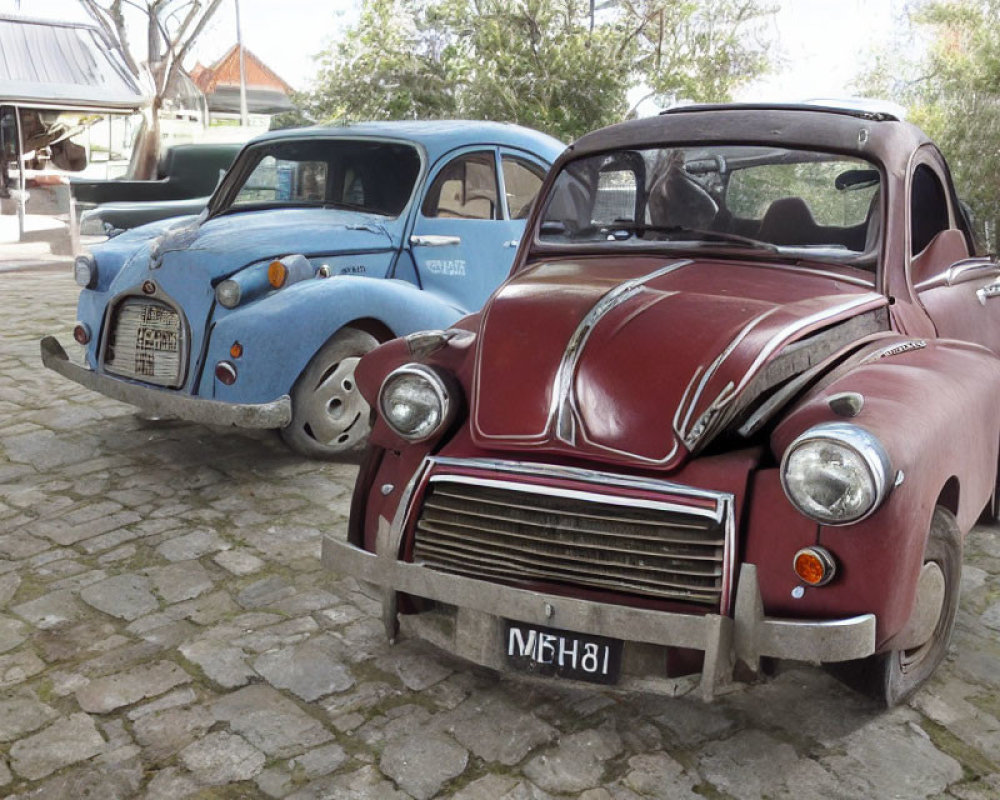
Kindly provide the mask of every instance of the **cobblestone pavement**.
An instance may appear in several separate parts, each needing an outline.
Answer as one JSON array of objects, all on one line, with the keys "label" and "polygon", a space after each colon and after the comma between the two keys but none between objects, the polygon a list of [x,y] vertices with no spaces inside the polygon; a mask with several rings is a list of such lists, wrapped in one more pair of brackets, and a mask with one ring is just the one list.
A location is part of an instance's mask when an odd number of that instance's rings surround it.
[{"label": "cobblestone pavement", "polygon": [[687,798],[995,798],[1000,796],[1000,544],[991,528],[977,528],[968,539],[964,598],[953,652],[932,683],[909,705],[884,713],[816,668],[799,665],[708,706],[695,699],[627,696],[501,679],[416,643],[386,644],[376,609],[351,578],[323,572],[318,562],[321,531],[344,529],[354,468],[305,462],[289,455],[271,434],[241,434],[185,424],[142,424],[127,407],[83,390],[40,368],[37,340],[52,331],[69,342],[77,289],[64,271],[0,273],[0,793],[19,798],[432,798],[476,800]]}]

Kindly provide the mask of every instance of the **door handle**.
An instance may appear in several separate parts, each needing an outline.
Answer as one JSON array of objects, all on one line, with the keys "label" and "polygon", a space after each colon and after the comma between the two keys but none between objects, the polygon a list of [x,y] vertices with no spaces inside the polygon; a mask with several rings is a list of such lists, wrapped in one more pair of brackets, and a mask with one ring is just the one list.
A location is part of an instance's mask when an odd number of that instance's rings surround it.
[{"label": "door handle", "polygon": [[410,240],[410,245],[415,246],[435,247],[461,245],[461,238],[457,236],[441,235],[411,235]]},{"label": "door handle", "polygon": [[976,291],[976,295],[980,303],[985,306],[988,299],[1000,296],[1000,282],[994,282],[983,287]]},{"label": "door handle", "polygon": [[502,247],[507,248],[516,248],[519,244],[519,240],[508,240],[503,243]]}]

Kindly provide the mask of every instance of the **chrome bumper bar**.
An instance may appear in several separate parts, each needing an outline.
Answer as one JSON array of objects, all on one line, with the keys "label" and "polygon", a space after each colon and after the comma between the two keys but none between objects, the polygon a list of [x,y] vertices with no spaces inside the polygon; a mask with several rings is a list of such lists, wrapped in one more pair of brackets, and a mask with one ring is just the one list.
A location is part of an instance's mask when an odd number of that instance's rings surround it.
[{"label": "chrome bumper bar", "polygon": [[[764,617],[755,564],[742,565],[733,618],[717,614],[698,615],[642,609],[536,592],[445,573],[383,555],[369,553],[330,536],[323,537],[322,560],[325,567],[380,587],[386,633],[394,641],[397,632],[396,593],[402,592],[457,607],[453,629],[444,631],[439,624],[420,625],[420,614],[403,618],[407,627],[444,648],[478,664],[500,670],[504,669],[502,649],[504,619],[609,637],[631,643],[695,649],[706,653],[697,692],[708,701],[732,680],[737,659],[757,672],[761,656],[818,662],[852,661],[875,653],[876,620],[872,614],[831,621],[798,621]],[[655,667],[629,687],[662,692],[667,682],[660,680],[664,662],[651,660]]]},{"label": "chrome bumper bar", "polygon": [[286,394],[271,402],[258,404],[236,404],[185,395],[139,385],[105,376],[70,361],[63,347],[53,336],[46,336],[40,342],[41,356],[44,366],[87,388],[157,415],[175,417],[194,422],[215,425],[229,425],[247,428],[279,428],[288,425],[291,420],[291,400]]}]

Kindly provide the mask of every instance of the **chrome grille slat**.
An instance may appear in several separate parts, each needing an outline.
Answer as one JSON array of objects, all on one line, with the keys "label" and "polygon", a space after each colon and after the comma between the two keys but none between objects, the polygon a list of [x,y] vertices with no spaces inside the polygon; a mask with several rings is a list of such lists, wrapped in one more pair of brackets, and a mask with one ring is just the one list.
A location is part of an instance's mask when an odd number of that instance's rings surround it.
[{"label": "chrome grille slat", "polygon": [[431,515],[424,515],[420,524],[426,533],[452,537],[460,541],[472,534],[477,540],[494,543],[497,547],[515,543],[504,540],[512,538],[517,540],[518,549],[543,554],[564,551],[579,551],[578,555],[565,556],[582,558],[588,554],[595,555],[605,554],[606,558],[627,563],[639,564],[642,559],[674,565],[689,561],[704,564],[717,564],[722,554],[718,547],[709,547],[701,551],[691,547],[660,551],[636,548],[628,549],[618,539],[602,543],[596,535],[585,540],[558,535],[561,531],[554,531],[552,536],[546,537],[542,533],[523,532],[513,525],[502,526],[478,525],[474,527],[456,520],[440,520]]},{"label": "chrome grille slat", "polygon": [[427,488],[414,531],[413,560],[433,569],[492,581],[527,582],[536,581],[612,591],[635,596],[676,600],[718,609],[722,601],[725,580],[726,540],[725,520],[702,505],[692,505],[689,512],[675,497],[626,505],[618,497],[606,499],[594,491],[546,493],[546,489],[527,485],[476,484],[473,478],[434,476]]},{"label": "chrome grille slat", "polygon": [[[549,503],[544,507],[551,507],[552,512],[570,518],[605,521],[617,524],[622,523],[639,526],[644,525],[663,526],[664,522],[662,511],[657,515],[649,515],[648,520],[636,515],[611,514],[605,510],[602,514],[596,509],[574,509],[572,503]],[[492,496],[484,492],[477,492],[474,497],[477,503],[489,505],[498,505],[504,508],[518,508],[534,512],[539,510],[540,505],[519,505],[499,497]],[[678,515],[672,526],[680,530],[688,529],[703,530],[711,525],[711,521],[700,519],[693,522]],[[435,502],[440,502],[446,498],[460,502],[469,503],[468,498],[448,491],[437,491],[435,495]],[[564,500],[567,498],[548,498],[542,495],[535,495],[540,500]],[[609,508],[621,508],[621,506],[601,506],[602,510]],[[631,509],[637,511],[647,509]]]},{"label": "chrome grille slat", "polygon": [[[664,600],[679,600],[706,605],[718,603],[718,595],[713,592],[705,592],[687,591],[677,588],[654,586],[640,593],[645,596]],[[450,564],[441,563],[434,567],[440,571],[472,577],[504,581],[511,581],[511,576],[509,570],[479,566],[456,561]],[[615,591],[621,591],[620,581],[591,578],[575,579],[572,585]],[[560,583],[566,583],[565,578],[537,569],[536,574],[521,576],[518,581],[535,580]],[[631,592],[636,595],[641,592]]]},{"label": "chrome grille slat", "polygon": [[104,352],[104,369],[109,372],[153,384],[165,386],[180,385],[183,369],[183,332],[179,312],[160,301],[137,297],[127,297],[114,310]]},{"label": "chrome grille slat", "polygon": [[[685,581],[664,578],[663,573],[650,570],[635,570],[615,569],[596,563],[588,564],[553,564],[544,568],[550,574],[593,576],[608,578],[625,578],[654,586],[665,585],[688,589],[711,590],[716,576],[688,576],[692,579]],[[421,557],[435,554],[442,558],[455,560],[457,555],[475,560],[482,565],[501,567],[513,565],[519,568],[541,568],[545,563],[508,553],[503,558],[499,558],[481,549],[442,544],[423,545],[418,549]]]},{"label": "chrome grille slat", "polygon": [[511,510],[520,511],[519,507],[511,506],[506,515],[490,514],[479,510],[471,504],[464,508],[460,508],[453,505],[444,506],[436,499],[423,507],[428,511],[439,515],[441,520],[469,517],[473,517],[479,520],[481,525],[486,526],[491,522],[554,531],[575,537],[597,537],[603,544],[609,539],[620,539],[625,542],[655,542],[667,547],[671,545],[678,547],[712,545],[716,547],[722,547],[725,541],[721,534],[711,539],[668,531],[662,536],[656,536],[656,531],[643,528],[639,534],[622,525],[622,531],[613,531],[594,525],[583,527],[560,525],[562,518],[557,515],[549,514],[544,516],[525,514],[510,513]]}]

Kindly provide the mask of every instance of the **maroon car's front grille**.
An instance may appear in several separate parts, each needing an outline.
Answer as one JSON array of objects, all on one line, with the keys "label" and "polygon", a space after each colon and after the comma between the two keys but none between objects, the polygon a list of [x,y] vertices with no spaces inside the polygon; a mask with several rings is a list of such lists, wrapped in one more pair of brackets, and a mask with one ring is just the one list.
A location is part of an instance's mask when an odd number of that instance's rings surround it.
[{"label": "maroon car's front grille", "polygon": [[415,528],[413,560],[433,569],[498,582],[536,582],[583,587],[643,597],[681,601],[719,610],[725,583],[726,522],[696,509],[687,510],[673,505],[621,505],[587,492],[550,493],[517,485],[483,485],[439,477],[429,484]]},{"label": "maroon car's front grille", "polygon": [[131,296],[122,301],[113,311],[104,351],[104,367],[106,371],[145,382],[175,388],[182,383],[184,362],[184,332],[179,312],[162,302]]}]

